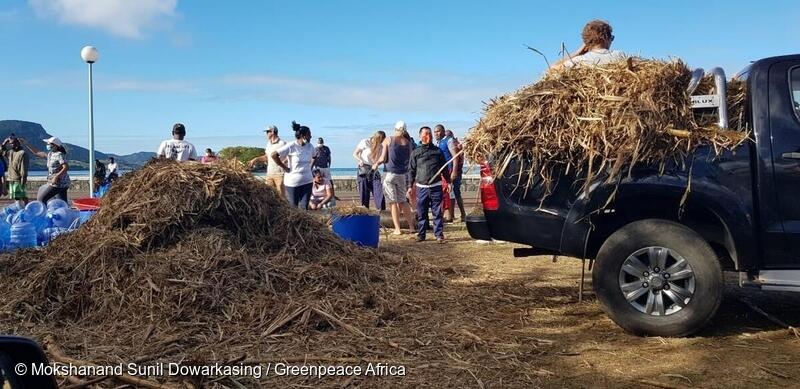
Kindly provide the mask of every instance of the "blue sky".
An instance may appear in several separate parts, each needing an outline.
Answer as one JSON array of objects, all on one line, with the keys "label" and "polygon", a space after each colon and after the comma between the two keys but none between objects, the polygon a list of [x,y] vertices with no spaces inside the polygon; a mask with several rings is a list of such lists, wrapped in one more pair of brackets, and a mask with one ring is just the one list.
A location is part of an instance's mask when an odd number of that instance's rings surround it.
[{"label": "blue sky", "polygon": [[161,140],[168,137],[173,122],[185,122],[189,139],[199,148],[233,145],[264,146],[262,128],[275,123],[287,139],[292,119],[311,127],[314,137],[322,136],[333,150],[335,167],[350,167],[352,150],[357,141],[378,129],[390,128],[396,120],[406,120],[412,129],[443,122],[461,137],[479,117],[483,102],[539,78],[546,66],[541,57],[524,48],[525,44],[543,51],[551,61],[557,59],[562,42],[573,51],[580,43],[580,29],[589,19],[600,18],[610,21],[616,37],[614,48],[648,57],[681,57],[692,66],[709,67],[721,65],[731,74],[757,58],[800,52],[800,4],[796,1],[701,1],[630,2],[564,1],[342,1],[80,0],[0,0],[0,46],[5,52],[0,61],[0,119],[19,119],[42,123],[49,132],[71,143],[87,145],[87,117],[86,64],[78,57],[82,45],[97,45],[101,56],[95,67],[95,118],[97,150],[122,154],[143,150],[154,151]]}]

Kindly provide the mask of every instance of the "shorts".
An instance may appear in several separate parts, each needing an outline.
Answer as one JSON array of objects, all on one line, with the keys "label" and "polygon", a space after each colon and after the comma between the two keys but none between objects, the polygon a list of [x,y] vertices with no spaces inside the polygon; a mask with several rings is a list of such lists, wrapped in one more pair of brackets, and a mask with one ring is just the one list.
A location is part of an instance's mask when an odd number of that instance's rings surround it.
[{"label": "shorts", "polygon": [[27,192],[26,185],[22,184],[21,182],[11,181],[9,185],[8,195],[10,199],[15,200],[27,200]]},{"label": "shorts", "polygon": [[398,174],[387,172],[384,178],[383,185],[384,198],[386,203],[392,203],[403,204],[408,202],[406,195],[407,193],[406,174]]}]

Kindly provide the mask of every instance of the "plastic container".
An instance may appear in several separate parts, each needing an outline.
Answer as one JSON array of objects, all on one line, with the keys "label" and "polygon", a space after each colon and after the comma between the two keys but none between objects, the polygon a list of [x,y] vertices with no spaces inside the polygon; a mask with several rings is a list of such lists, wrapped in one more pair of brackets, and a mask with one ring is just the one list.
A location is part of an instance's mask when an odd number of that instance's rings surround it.
[{"label": "plastic container", "polygon": [[50,211],[54,211],[55,209],[64,208],[69,208],[69,207],[68,203],[58,198],[53,198],[47,202],[47,210]]},{"label": "plastic container", "polygon": [[59,235],[70,231],[66,228],[55,227],[51,227],[43,230],[39,235],[39,242],[41,245],[45,245],[49,243],[52,239]]},{"label": "plastic container", "polygon": [[38,242],[36,228],[32,223],[26,222],[20,222],[11,226],[10,233],[10,246],[13,248],[25,248],[36,247]]},{"label": "plastic container", "polygon": [[3,214],[4,218],[7,218],[8,216],[12,216],[18,212],[21,208],[20,207],[17,203],[12,203],[3,208]]},{"label": "plastic container", "polygon": [[9,223],[5,222],[4,220],[0,220],[0,244],[5,247],[9,245],[10,239],[10,231],[11,227]]},{"label": "plastic container", "polygon": [[38,217],[44,216],[47,210],[47,209],[44,203],[38,201],[34,201],[26,204],[25,210],[29,217],[33,218]]},{"label": "plastic container", "polygon": [[80,221],[79,224],[81,225],[87,222],[97,211],[95,210],[82,210],[80,211],[79,212],[79,217]]},{"label": "plastic container", "polygon": [[68,228],[72,225],[75,219],[79,217],[78,211],[73,210],[68,208],[59,208],[49,213],[49,217],[51,221],[53,227]]},{"label": "plastic container", "polygon": [[333,232],[341,238],[362,246],[373,247],[377,248],[379,240],[380,217],[377,215],[358,215],[340,216],[334,215],[332,226]]}]

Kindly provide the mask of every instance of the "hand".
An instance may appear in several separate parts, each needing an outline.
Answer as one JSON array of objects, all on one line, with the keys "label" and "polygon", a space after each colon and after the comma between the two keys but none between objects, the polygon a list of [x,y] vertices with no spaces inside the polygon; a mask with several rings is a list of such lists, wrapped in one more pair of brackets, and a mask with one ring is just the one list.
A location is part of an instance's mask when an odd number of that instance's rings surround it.
[{"label": "hand", "polygon": [[412,190],[410,187],[407,191],[406,196],[407,198],[411,198],[412,194]]},{"label": "hand", "polygon": [[450,178],[450,182],[452,182],[456,180],[457,176],[457,172],[453,171],[452,173],[451,171]]},{"label": "hand", "polygon": [[358,167],[360,168],[364,166],[365,164],[364,165],[363,161],[359,161],[358,163]]}]

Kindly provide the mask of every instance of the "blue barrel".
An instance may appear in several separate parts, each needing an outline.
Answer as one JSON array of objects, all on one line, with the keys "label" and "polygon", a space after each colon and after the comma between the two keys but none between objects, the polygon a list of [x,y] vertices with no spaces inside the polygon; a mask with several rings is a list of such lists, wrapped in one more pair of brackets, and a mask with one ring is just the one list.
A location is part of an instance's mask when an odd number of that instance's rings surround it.
[{"label": "blue barrel", "polygon": [[358,215],[340,216],[334,215],[332,225],[333,232],[341,238],[347,240],[351,241],[359,245],[364,246],[377,248],[379,240],[380,217],[377,215]]}]

